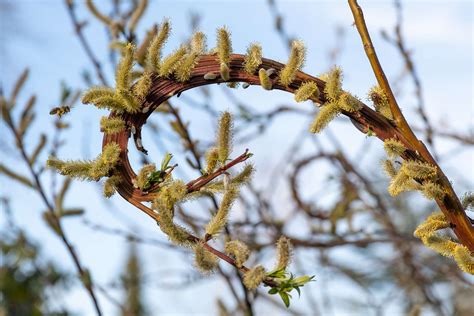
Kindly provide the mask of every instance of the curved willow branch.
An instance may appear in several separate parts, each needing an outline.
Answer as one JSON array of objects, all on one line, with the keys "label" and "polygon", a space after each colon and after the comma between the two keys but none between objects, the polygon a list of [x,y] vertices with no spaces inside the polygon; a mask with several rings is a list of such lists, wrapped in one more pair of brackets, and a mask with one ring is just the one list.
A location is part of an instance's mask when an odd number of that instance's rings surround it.
[{"label": "curved willow branch", "polygon": [[[172,97],[190,89],[208,84],[225,83],[218,75],[216,79],[203,78],[205,74],[211,73],[220,74],[220,64],[215,55],[203,55],[193,69],[189,81],[182,83],[172,79],[162,78],[153,75],[152,84],[144,101],[141,106],[142,111],[135,114],[120,114],[112,113],[109,117],[121,116],[129,128],[117,134],[105,134],[103,141],[103,147],[112,142],[118,143],[121,148],[120,163],[117,167],[117,172],[121,174],[123,180],[117,187],[117,191],[122,197],[154,219],[159,222],[159,217],[157,213],[142,203],[151,201],[157,197],[157,193],[145,193],[135,188],[133,184],[136,174],[131,167],[128,157],[128,141],[133,129],[135,141],[141,138],[141,129],[150,115],[158,106]],[[342,113],[350,118],[355,127],[364,133],[372,132],[377,137],[382,140],[395,138],[402,142],[407,149],[401,157],[405,159],[425,161],[407,138],[404,132],[393,123],[361,102],[360,110],[353,112],[342,111]],[[437,199],[436,202],[451,224],[453,230],[461,242],[472,251],[474,251],[474,229],[451,185],[442,170],[438,167],[438,175],[439,181],[446,193],[443,199]],[[230,69],[230,79],[226,82],[245,82],[251,85],[261,85],[258,73],[251,75],[244,70],[244,55],[232,54],[228,65]],[[281,85],[277,80],[273,80],[273,89],[282,90],[293,94],[303,82],[311,81],[317,84],[320,91],[324,91],[325,82],[298,70],[294,81],[286,87]],[[269,59],[263,59],[260,67],[265,69],[274,68],[277,74],[285,65]],[[313,97],[311,100],[317,103],[327,102],[325,96],[322,92],[317,99]],[[189,190],[192,184],[188,184]]]}]

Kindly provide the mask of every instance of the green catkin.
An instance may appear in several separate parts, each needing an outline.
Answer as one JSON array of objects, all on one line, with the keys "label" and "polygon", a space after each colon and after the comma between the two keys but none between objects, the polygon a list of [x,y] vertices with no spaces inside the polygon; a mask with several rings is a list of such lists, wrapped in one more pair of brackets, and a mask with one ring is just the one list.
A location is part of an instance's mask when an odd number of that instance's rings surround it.
[{"label": "green catkin", "polygon": [[159,72],[160,68],[161,60],[161,52],[164,45],[170,34],[171,30],[171,26],[169,21],[165,19],[162,23],[159,30],[158,34],[153,38],[148,48],[146,59],[146,70],[153,72]]},{"label": "green catkin", "polygon": [[117,186],[121,183],[122,179],[120,175],[114,175],[110,177],[104,182],[103,190],[103,194],[106,198],[110,198],[112,196],[116,193]]},{"label": "green catkin", "polygon": [[305,82],[295,91],[294,98],[296,102],[303,102],[307,100],[312,98],[317,99],[319,96],[319,90],[315,82],[311,81],[306,81],[308,82]]},{"label": "green catkin", "polygon": [[259,68],[259,75],[260,85],[266,90],[272,90],[272,86],[273,86],[272,82],[265,69],[261,68],[260,70]]},{"label": "green catkin", "polygon": [[209,222],[206,226],[206,235],[213,237],[220,233],[223,228],[227,222],[228,218],[228,215],[233,203],[238,196],[238,192],[237,188],[232,187],[225,191],[221,202],[218,210],[216,214]]},{"label": "green catkin", "polygon": [[116,73],[116,89],[119,90],[123,89],[124,90],[128,90],[130,86],[130,75],[133,65],[133,59],[135,51],[135,46],[130,43],[126,45],[123,51],[123,55],[120,61],[117,66]]},{"label": "green catkin", "polygon": [[141,190],[143,190],[144,187],[147,181],[149,176],[151,173],[156,171],[156,165],[154,164],[147,164],[142,167],[139,171],[135,180],[134,181],[134,186],[135,186]]},{"label": "green catkin", "polygon": [[83,95],[81,99],[82,103],[84,104],[95,103],[96,100],[100,98],[107,97],[113,98],[115,93],[113,89],[106,87],[102,87],[96,86],[98,87],[93,87],[87,90]]},{"label": "green catkin", "polygon": [[111,26],[113,23],[112,19],[111,19],[107,16],[102,14],[95,6],[93,2],[93,0],[87,0],[86,3],[87,6],[89,10],[94,16],[105,24],[109,26]]},{"label": "green catkin", "polygon": [[338,108],[336,103],[329,103],[322,107],[321,108],[318,114],[315,118],[310,127],[310,132],[313,133],[319,133],[335,118],[339,115],[340,111],[340,109]]},{"label": "green catkin", "polygon": [[225,247],[225,251],[227,254],[232,256],[235,260],[235,265],[239,268],[243,266],[243,265],[248,259],[250,255],[250,251],[246,244],[241,241],[237,240],[232,240],[234,241],[230,241],[226,242]]},{"label": "green catkin", "polygon": [[230,70],[227,64],[222,62],[220,65],[220,74],[221,78],[225,81],[228,81],[230,78]]},{"label": "green catkin", "polygon": [[212,147],[206,152],[205,156],[206,164],[205,173],[208,174],[212,173],[215,169],[217,165],[218,159],[218,148],[216,147]]},{"label": "green catkin", "polygon": [[260,265],[258,265],[245,273],[243,278],[243,282],[245,286],[248,290],[253,290],[257,288],[264,280],[266,276],[266,273],[264,267]]},{"label": "green catkin", "polygon": [[384,116],[389,119],[393,119],[393,117],[390,108],[389,101],[382,88],[378,86],[373,86],[375,87],[372,87],[368,94],[368,98],[373,102],[375,110]]},{"label": "green catkin", "polygon": [[133,93],[140,102],[144,101],[145,98],[152,84],[152,73],[146,70],[144,72],[133,87]]},{"label": "green catkin", "polygon": [[290,241],[287,237],[283,236],[281,236],[277,242],[277,262],[276,269],[278,270],[282,269],[286,270],[290,262],[291,256],[291,245]]},{"label": "green catkin", "polygon": [[140,0],[136,8],[132,14],[130,18],[129,24],[129,28],[131,32],[134,32],[136,27],[146,8],[148,4],[148,0]]},{"label": "green catkin", "polygon": [[441,186],[438,184],[431,181],[426,181],[421,185],[421,189],[424,196],[429,199],[436,200],[440,200],[444,197],[445,193]]},{"label": "green catkin", "polygon": [[402,166],[403,172],[405,172],[410,178],[415,179],[427,179],[431,178],[435,176],[437,172],[437,168],[434,166],[428,163],[415,160],[407,160],[403,162]]},{"label": "green catkin", "polygon": [[248,74],[253,75],[258,68],[262,63],[262,48],[260,44],[256,43],[252,43],[247,49],[247,54],[245,55],[244,62],[244,69]]},{"label": "green catkin", "polygon": [[195,264],[196,266],[202,273],[207,274],[213,272],[218,266],[218,257],[204,248],[202,244],[198,243],[192,248],[194,248],[195,258]]},{"label": "green catkin", "polygon": [[462,245],[459,245],[455,248],[454,253],[454,258],[458,264],[462,271],[463,271],[470,274],[474,274],[474,257],[471,253],[468,248]]},{"label": "green catkin", "polygon": [[280,83],[284,86],[288,86],[295,78],[296,72],[302,68],[304,64],[306,56],[306,49],[302,41],[293,41],[292,44],[289,60],[280,73]]},{"label": "green catkin", "polygon": [[109,134],[113,134],[118,133],[124,130],[125,128],[125,122],[119,117],[107,117],[103,116],[100,121],[100,130],[105,133]]},{"label": "green catkin", "polygon": [[219,120],[217,139],[218,151],[218,158],[219,162],[223,165],[225,164],[232,150],[232,133],[233,119],[231,114],[226,111],[221,116]]},{"label": "green catkin", "polygon": [[384,149],[387,154],[390,158],[395,158],[400,156],[404,153],[406,149],[402,142],[394,138],[390,138],[392,139],[386,139],[384,142]]},{"label": "green catkin", "polygon": [[328,100],[332,103],[337,101],[342,92],[342,71],[340,67],[334,66],[329,72],[323,76],[326,82],[326,83],[324,91]]},{"label": "green catkin", "polygon": [[166,57],[164,59],[160,67],[159,72],[159,76],[161,77],[168,78],[180,65],[181,60],[183,59],[186,54],[187,50],[186,46],[182,45],[180,47],[172,53]]},{"label": "green catkin", "polygon": [[230,34],[226,27],[222,27],[217,30],[217,53],[220,63],[223,63],[227,65],[230,61],[230,55],[232,52],[232,45],[230,37]]},{"label": "green catkin", "polygon": [[349,93],[345,92],[343,92],[339,97],[338,101],[338,105],[340,109],[348,112],[354,112],[360,110],[362,106],[361,105],[359,100],[355,97]]}]

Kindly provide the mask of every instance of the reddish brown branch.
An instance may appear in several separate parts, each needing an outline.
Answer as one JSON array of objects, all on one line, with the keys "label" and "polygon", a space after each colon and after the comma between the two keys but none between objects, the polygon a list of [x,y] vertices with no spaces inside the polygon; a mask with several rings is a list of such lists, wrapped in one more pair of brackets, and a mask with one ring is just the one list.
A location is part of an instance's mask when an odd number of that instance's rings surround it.
[{"label": "reddish brown branch", "polygon": [[[171,79],[154,77],[152,87],[141,107],[150,109],[146,113],[128,114],[123,114],[122,118],[127,122],[127,126],[141,127],[158,106],[173,96],[193,88],[210,84],[223,83],[222,79],[208,80],[204,79],[204,75],[210,72],[219,73],[220,64],[214,55],[203,55],[193,70],[190,80],[184,84]],[[403,156],[404,159],[412,159],[428,161],[436,165],[436,163],[427,150],[420,151],[418,147],[414,148],[404,132],[383,116],[361,102],[361,110],[352,113],[343,112],[359,130],[363,132],[372,131],[374,135],[383,141],[388,138],[397,138],[408,148]],[[137,176],[130,165],[128,158],[128,140],[130,136],[130,131],[125,131],[115,134],[108,134],[104,136],[103,146],[111,142],[119,144],[122,149],[121,156],[121,162],[116,171],[122,175],[122,182],[117,189],[121,196],[159,222],[159,217],[155,211],[141,203],[151,201],[159,194],[149,194],[144,196],[140,190],[133,187],[133,180]],[[449,219],[459,240],[471,250],[474,251],[474,230],[448,180],[439,168],[440,184],[447,189],[448,193],[443,200],[436,201],[443,212]],[[230,64],[230,81],[246,82],[252,85],[259,85],[260,81],[257,74],[247,74],[243,68],[244,55],[232,54]],[[276,82],[272,88],[293,93],[304,81],[312,81],[316,83],[320,91],[324,91],[325,82],[317,78],[302,72],[298,72],[294,81],[287,87],[281,85]],[[263,59],[261,67],[265,69],[274,68],[278,73],[284,65],[273,60]],[[318,98],[312,98],[313,102],[324,103],[326,99],[323,92]]]}]

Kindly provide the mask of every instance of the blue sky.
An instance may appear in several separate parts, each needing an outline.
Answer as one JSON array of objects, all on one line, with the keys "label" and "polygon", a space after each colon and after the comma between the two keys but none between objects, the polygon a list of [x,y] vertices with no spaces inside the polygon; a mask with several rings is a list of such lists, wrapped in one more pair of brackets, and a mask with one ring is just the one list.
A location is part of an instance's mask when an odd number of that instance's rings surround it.
[{"label": "blue sky", "polygon": [[[472,129],[474,121],[473,58],[473,5],[471,1],[409,1],[404,7],[404,32],[422,80],[427,109],[433,122],[460,130]],[[30,92],[38,95],[37,122],[30,134],[32,145],[36,140],[38,131],[51,131],[51,118],[47,112],[57,104],[60,79],[75,87],[84,87],[80,74],[85,67],[92,72],[92,68],[75,36],[63,2],[50,0],[6,1],[0,3],[14,3],[14,11],[6,18],[0,15],[0,84],[7,93],[11,90],[12,83],[24,67],[30,67],[31,75],[20,101],[25,101]],[[173,22],[173,35],[164,52],[169,52],[189,35],[189,17],[192,12],[202,15],[201,28],[208,36],[208,43],[212,48],[216,28],[226,24],[232,32],[234,52],[243,52],[250,42],[257,41],[261,43],[266,57],[282,61],[287,59],[287,50],[275,32],[266,1],[153,1],[138,28],[138,34],[142,34],[150,25],[167,17]],[[366,92],[375,82],[355,29],[351,26],[352,18],[346,1],[277,1],[278,8],[284,15],[286,28],[289,34],[301,39],[308,45],[308,58],[304,70],[311,74],[320,74],[329,68],[327,53],[335,44],[335,28],[341,25],[345,30],[344,49],[338,61],[345,73],[344,88],[364,98]],[[88,206],[87,218],[94,222],[133,228],[151,237],[165,240],[155,225],[118,197],[114,197],[111,204],[105,204],[97,186],[89,183],[76,183],[69,198],[71,206]],[[94,266],[94,277],[102,284],[111,281],[120,270],[127,247],[123,240],[96,233],[80,224],[80,220],[71,220],[65,225],[87,267]],[[63,247],[42,223],[40,201],[34,194],[8,181],[8,192],[5,178],[0,177],[1,195],[11,196],[16,220],[40,241],[45,251],[67,267],[71,267],[71,262]],[[396,22],[391,1],[360,1],[379,56],[389,78],[395,78],[401,70],[401,62],[397,52],[380,37],[380,29],[391,30]],[[69,145],[62,150],[60,156],[66,158],[92,157],[97,154],[101,141],[98,125],[99,116],[105,113],[79,104],[73,111],[73,127],[67,134]],[[214,308],[215,295],[205,295],[196,300],[191,299],[196,291],[217,292],[223,285],[218,282],[195,285],[178,293],[181,304],[166,304],[161,302],[176,301],[177,292],[150,288],[148,300],[157,310],[170,313],[193,311],[207,313]],[[301,129],[297,119],[289,117],[288,121],[277,121],[270,130],[270,138],[256,140],[249,145],[262,150],[255,152],[255,163],[264,178],[272,169],[265,163],[267,159],[281,154],[279,148],[288,144]],[[463,151],[442,162],[447,174],[455,179],[454,186],[460,189],[473,188],[473,151]],[[79,1],[78,15],[91,21],[84,31],[105,67],[109,83],[113,78],[112,68],[107,59],[107,39],[103,27],[89,16],[82,1]],[[179,260],[190,262],[190,255],[173,255],[162,248],[142,247],[141,251],[147,254],[146,273],[173,268]],[[265,93],[254,87],[237,95],[266,110],[280,104],[293,104],[292,96],[282,93]],[[374,142],[354,133],[349,125],[336,123],[332,129],[346,146],[349,154],[366,142]],[[406,80],[403,85],[406,94],[400,96],[399,101],[409,121],[419,122],[413,111],[415,102],[410,81]],[[80,288],[64,300],[77,312],[88,315],[92,312],[88,299]],[[214,102],[226,109],[226,96],[215,88]],[[452,153],[452,146],[440,141],[438,151]],[[116,311],[106,300],[100,299],[108,315]],[[191,124],[192,131],[199,133],[206,122]],[[15,158],[2,153],[2,162],[14,163]],[[294,302],[295,309],[306,304],[304,297]],[[99,1],[98,6],[107,13],[108,7],[106,1]],[[191,108],[182,114],[189,119],[194,115]],[[314,292],[318,293],[317,284],[313,284]],[[6,132],[2,124],[1,136]]]}]

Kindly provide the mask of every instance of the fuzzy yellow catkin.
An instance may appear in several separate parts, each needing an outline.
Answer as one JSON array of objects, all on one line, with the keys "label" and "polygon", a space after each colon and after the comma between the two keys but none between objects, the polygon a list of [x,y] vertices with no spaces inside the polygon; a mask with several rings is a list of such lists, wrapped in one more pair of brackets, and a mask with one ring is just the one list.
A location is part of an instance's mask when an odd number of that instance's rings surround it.
[{"label": "fuzzy yellow catkin", "polygon": [[266,276],[266,273],[264,267],[260,265],[257,266],[251,269],[244,274],[243,281],[244,284],[247,289],[252,290],[256,289],[264,280]]},{"label": "fuzzy yellow catkin", "polygon": [[434,166],[428,163],[415,160],[405,160],[402,165],[402,168],[405,173],[411,178],[416,179],[426,179],[431,178],[435,176],[437,172],[437,168]]},{"label": "fuzzy yellow catkin", "polygon": [[180,180],[174,180],[169,182],[165,186],[160,189],[159,197],[153,201],[152,206],[160,215],[160,220],[159,227],[168,237],[170,241],[178,245],[186,246],[190,246],[191,244],[188,231],[184,228],[178,225],[173,222],[174,211],[174,207],[176,203],[184,199],[187,193],[187,188],[185,183]]},{"label": "fuzzy yellow catkin", "polygon": [[413,180],[402,170],[400,170],[391,180],[388,190],[389,194],[393,196],[396,196],[405,191],[409,191],[409,185]]},{"label": "fuzzy yellow catkin", "polygon": [[288,266],[290,262],[291,256],[291,245],[290,241],[287,237],[283,236],[281,236],[277,242],[277,260],[276,269],[280,270],[281,269],[286,269]]},{"label": "fuzzy yellow catkin", "polygon": [[414,236],[421,239],[424,245],[440,253],[441,255],[454,258],[461,270],[467,273],[474,274],[474,257],[471,253],[468,248],[463,245],[454,242],[445,236],[440,236],[436,233],[438,230],[450,227],[450,223],[446,219],[443,213],[437,212],[431,215],[421,224],[417,228],[414,233]]},{"label": "fuzzy yellow catkin", "polygon": [[340,109],[338,108],[336,103],[329,103],[322,107],[312,123],[310,127],[310,132],[313,133],[319,133],[335,118],[339,115],[340,111]]},{"label": "fuzzy yellow catkin", "polygon": [[400,156],[404,153],[406,149],[402,142],[394,138],[390,138],[392,139],[385,139],[384,144],[384,149],[388,156],[392,158],[395,158]]},{"label": "fuzzy yellow catkin", "polygon": [[114,175],[110,177],[104,182],[103,191],[103,195],[107,198],[111,197],[112,196],[116,193],[117,186],[121,183],[122,179],[120,175]]},{"label": "fuzzy yellow catkin", "polygon": [[459,245],[455,248],[454,253],[454,258],[461,270],[467,273],[472,274],[474,275],[474,257],[471,253],[468,248],[462,245]]},{"label": "fuzzy yellow catkin", "polygon": [[141,105],[139,101],[128,89],[119,89],[114,97],[124,108],[125,111],[132,114],[138,112],[140,109]]},{"label": "fuzzy yellow catkin", "polygon": [[[148,50],[152,41],[155,37],[158,31],[158,29],[157,24],[153,25],[151,29],[147,31],[145,36],[141,43],[138,47],[135,53],[135,58],[140,65],[144,67],[146,67],[146,59]],[[150,71],[151,69],[146,68]]]},{"label": "fuzzy yellow catkin", "polygon": [[349,112],[353,112],[357,111],[362,108],[360,101],[355,97],[349,93],[345,92],[342,92],[340,96],[339,95],[338,103],[337,103],[340,109]]},{"label": "fuzzy yellow catkin", "polygon": [[86,3],[87,6],[89,10],[94,16],[105,24],[109,26],[111,26],[113,23],[112,18],[111,20],[108,16],[104,15],[98,10],[93,2],[93,0],[87,0]]},{"label": "fuzzy yellow catkin", "polygon": [[121,150],[119,145],[116,143],[109,143],[104,147],[102,152],[99,157],[95,159],[90,171],[90,175],[93,180],[97,181],[101,178],[109,174],[109,173],[115,166],[119,160]]},{"label": "fuzzy yellow catkin", "polygon": [[266,90],[272,90],[272,86],[273,86],[272,82],[265,69],[261,68],[260,70],[259,68],[259,75],[260,85]]},{"label": "fuzzy yellow catkin", "polygon": [[109,117],[103,116],[100,121],[100,130],[105,133],[110,134],[118,133],[124,130],[125,128],[125,122],[119,117]]},{"label": "fuzzy yellow catkin", "polygon": [[212,218],[206,226],[206,234],[213,237],[220,233],[223,228],[227,222],[228,218],[228,215],[233,203],[238,195],[238,191],[236,187],[231,187],[225,191],[217,212]]},{"label": "fuzzy yellow catkin", "polygon": [[111,96],[113,97],[108,96],[100,97],[94,100],[93,104],[98,108],[101,109],[107,109],[112,111],[116,113],[123,113],[128,107],[128,106],[125,102],[125,100],[117,95]]},{"label": "fuzzy yellow catkin", "polygon": [[119,62],[117,66],[116,73],[116,89],[119,90],[121,89],[128,90],[130,86],[130,73],[132,69],[133,65],[133,59],[135,51],[135,46],[130,43],[126,45],[123,51],[123,55]]},{"label": "fuzzy yellow catkin", "polygon": [[171,25],[169,21],[165,19],[162,23],[159,30],[158,34],[153,38],[148,48],[146,59],[146,69],[152,72],[158,72],[160,68],[161,60],[161,53],[162,49],[168,38],[171,31]]},{"label": "fuzzy yellow catkin", "polygon": [[147,181],[149,176],[152,172],[156,171],[156,165],[154,164],[145,164],[139,171],[135,180],[134,181],[134,186],[135,186],[141,190],[143,190],[144,187]]},{"label": "fuzzy yellow catkin", "polygon": [[319,90],[315,82],[311,81],[306,81],[308,82],[305,82],[295,91],[294,98],[296,102],[302,102],[312,98],[317,99],[319,96]]},{"label": "fuzzy yellow catkin", "polygon": [[198,31],[193,34],[193,35],[190,42],[191,52],[193,52],[198,54],[202,54],[206,51],[207,47],[206,42],[206,36],[203,32],[199,31]]},{"label": "fuzzy yellow catkin", "polygon": [[115,166],[119,159],[120,151],[121,151],[119,145],[115,143],[110,143],[105,146],[102,153],[96,159],[88,161],[63,161],[53,157],[50,157],[47,162],[47,166],[56,170],[61,174],[72,178],[76,178],[82,180],[97,181],[102,177],[106,176]]},{"label": "fuzzy yellow catkin", "polygon": [[244,69],[248,74],[253,75],[258,68],[262,63],[262,48],[260,44],[256,43],[252,43],[247,49],[247,54],[245,55],[244,62]]},{"label": "fuzzy yellow catkin", "polygon": [[446,193],[440,185],[431,181],[425,181],[422,185],[421,187],[422,193],[426,198],[434,200],[438,199],[439,200],[443,198]]},{"label": "fuzzy yellow catkin", "polygon": [[280,83],[284,86],[288,86],[295,78],[296,72],[302,68],[304,64],[306,56],[306,49],[302,41],[297,40],[292,42],[291,50],[289,60],[281,71],[279,75],[280,79]]},{"label": "fuzzy yellow catkin", "polygon": [[205,157],[206,162],[205,173],[208,174],[212,173],[215,169],[217,165],[218,159],[218,148],[216,147],[212,147],[206,152]]},{"label": "fuzzy yellow catkin", "polygon": [[222,27],[222,28],[217,29],[217,53],[220,63],[223,63],[227,65],[230,61],[230,55],[232,52],[232,45],[230,37],[230,34],[226,27]]},{"label": "fuzzy yellow catkin", "polygon": [[204,248],[202,244],[198,243],[194,245],[195,263],[196,266],[202,273],[206,274],[210,273],[216,269],[218,265],[218,257]]},{"label": "fuzzy yellow catkin", "polygon": [[221,164],[224,165],[230,154],[232,150],[232,134],[233,120],[232,116],[230,112],[224,111],[219,120],[217,137],[218,153],[218,159]]},{"label": "fuzzy yellow catkin", "polygon": [[141,102],[144,100],[152,84],[152,73],[149,71],[145,70],[136,83],[133,87],[133,92],[137,99]]},{"label": "fuzzy yellow catkin", "polygon": [[181,61],[184,57],[186,55],[187,49],[185,45],[181,45],[180,48],[179,48],[165,58],[160,66],[159,72],[158,72],[160,77],[168,78],[179,66]]},{"label": "fuzzy yellow catkin", "polygon": [[376,86],[372,87],[368,94],[368,98],[373,102],[375,109],[378,112],[384,116],[389,119],[393,119],[393,117],[390,108],[389,102],[387,97],[383,90],[380,86]]},{"label": "fuzzy yellow catkin", "polygon": [[255,170],[255,167],[251,164],[250,163],[245,165],[241,172],[239,172],[236,176],[232,178],[231,183],[231,184],[236,186],[240,186],[248,182],[251,178]]},{"label": "fuzzy yellow catkin", "polygon": [[398,171],[395,168],[392,162],[392,161],[386,159],[382,161],[382,167],[386,174],[391,178],[395,177],[396,176]]},{"label": "fuzzy yellow catkin", "polygon": [[342,92],[342,71],[340,67],[334,66],[328,73],[323,75],[323,79],[324,78],[326,82],[324,91],[328,100],[331,102],[337,102],[338,99]]},{"label": "fuzzy yellow catkin", "polygon": [[105,87],[95,86],[97,87],[92,87],[86,91],[83,95],[80,101],[84,104],[95,103],[96,100],[100,98],[107,97],[113,98],[115,94],[114,90],[110,88],[106,87]]},{"label": "fuzzy yellow catkin", "polygon": [[135,32],[134,31],[148,4],[148,0],[140,0],[140,1],[135,9],[132,14],[129,21],[129,28],[131,32]]},{"label": "fuzzy yellow catkin", "polygon": [[196,32],[193,36],[191,40],[190,46],[190,50],[178,66],[175,71],[176,79],[180,82],[185,82],[189,80],[191,76],[191,72],[197,64],[200,55],[204,53],[206,49],[206,38],[203,32]]},{"label": "fuzzy yellow catkin", "polygon": [[246,244],[239,240],[234,240],[226,242],[225,247],[225,252],[233,257],[234,257],[236,266],[239,268],[243,266],[243,265],[248,259],[250,255],[250,251]]}]

